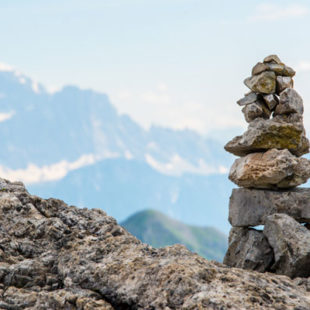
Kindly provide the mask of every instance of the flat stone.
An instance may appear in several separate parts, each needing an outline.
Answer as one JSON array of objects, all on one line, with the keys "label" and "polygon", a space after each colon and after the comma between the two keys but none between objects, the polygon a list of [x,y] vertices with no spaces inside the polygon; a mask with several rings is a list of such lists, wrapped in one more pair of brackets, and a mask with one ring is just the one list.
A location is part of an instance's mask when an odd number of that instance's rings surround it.
[{"label": "flat stone", "polygon": [[257,94],[253,92],[251,92],[248,94],[244,96],[246,97],[242,97],[244,98],[238,100],[237,103],[238,105],[243,106],[244,106],[248,104],[254,103],[258,98],[257,99]]},{"label": "flat stone", "polygon": [[288,88],[293,88],[294,85],[293,80],[291,77],[279,76],[278,75],[276,79],[277,83],[277,93],[279,94],[283,91]]},{"label": "flat stone", "polygon": [[265,71],[269,70],[269,66],[266,64],[259,62],[253,67],[252,72],[252,76],[257,75]]},{"label": "flat stone", "polygon": [[265,57],[263,61],[265,63],[271,63],[282,64],[282,63],[280,59],[277,55],[270,55],[266,57]]},{"label": "flat stone", "polygon": [[279,191],[255,189],[239,188],[237,189],[233,189],[229,205],[229,221],[232,226],[241,226],[245,227],[263,225],[265,224],[267,216],[277,213],[285,213],[289,215],[299,222],[310,223],[310,188],[296,188],[289,190],[283,190]]},{"label": "flat stone", "polygon": [[248,104],[247,105],[243,107],[242,111],[244,115],[246,121],[249,123],[255,119],[259,117],[266,119],[269,119],[271,114],[271,112],[262,101],[256,101],[256,102]]},{"label": "flat stone", "polygon": [[276,106],[277,105],[279,101],[277,96],[274,94],[267,94],[269,95],[264,95],[263,98],[265,102],[265,103],[271,112],[272,111],[273,111]]},{"label": "flat stone", "polygon": [[256,75],[255,75],[246,79],[245,78],[244,84],[253,91],[253,92],[266,94],[273,93],[276,91],[276,76],[274,72],[270,71],[266,71]]},{"label": "flat stone", "polygon": [[263,233],[267,238],[269,243],[273,249],[275,262],[271,268],[271,270],[278,274],[286,275],[292,278],[299,277],[310,277],[310,231],[291,217],[285,214],[274,214],[267,217]]},{"label": "flat stone", "polygon": [[264,153],[253,153],[240,158],[236,159],[230,170],[229,177],[230,180],[239,186],[249,188],[276,189],[295,187],[306,182],[310,177],[310,161],[307,159],[294,156],[286,149],[282,150],[272,149]]},{"label": "flat stone", "polygon": [[230,230],[229,239],[229,246],[224,259],[223,263],[231,267],[235,267],[240,268],[262,272],[268,271],[273,261],[273,251],[263,233],[257,230],[239,227],[234,227]]},{"label": "flat stone", "polygon": [[302,97],[297,93],[297,91],[291,88],[288,88],[281,92],[280,97],[279,103],[276,108],[275,111],[275,115],[283,114],[287,114],[294,113],[303,114],[304,110]]},{"label": "flat stone", "polygon": [[274,148],[281,149],[289,149],[294,155],[300,156],[309,152],[309,142],[305,135],[303,124],[301,122],[295,123],[289,123],[282,121],[272,119],[264,120],[258,118],[250,123],[246,132],[242,136],[238,136],[234,138],[225,145],[225,150],[237,156],[243,156],[255,152],[262,152],[262,151]]}]

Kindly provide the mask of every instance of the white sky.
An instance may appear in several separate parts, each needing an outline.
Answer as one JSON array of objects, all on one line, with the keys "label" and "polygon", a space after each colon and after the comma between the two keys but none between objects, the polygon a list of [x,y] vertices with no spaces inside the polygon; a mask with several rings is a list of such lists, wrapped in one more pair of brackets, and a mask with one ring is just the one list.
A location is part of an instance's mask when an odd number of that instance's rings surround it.
[{"label": "white sky", "polygon": [[308,33],[310,28],[310,2],[305,0],[296,1],[274,0],[270,1],[222,0],[63,0],[44,1],[33,0],[0,1],[0,62],[13,66],[51,89],[57,89],[69,83],[107,93],[120,112],[125,112],[145,127],[155,124],[176,128],[192,128],[204,133],[246,125],[239,107],[234,103],[247,91],[242,82],[255,64],[269,54],[277,53],[283,61],[297,70],[295,86],[305,101],[305,122],[310,124],[310,107],[306,107],[310,99],[310,42]]}]

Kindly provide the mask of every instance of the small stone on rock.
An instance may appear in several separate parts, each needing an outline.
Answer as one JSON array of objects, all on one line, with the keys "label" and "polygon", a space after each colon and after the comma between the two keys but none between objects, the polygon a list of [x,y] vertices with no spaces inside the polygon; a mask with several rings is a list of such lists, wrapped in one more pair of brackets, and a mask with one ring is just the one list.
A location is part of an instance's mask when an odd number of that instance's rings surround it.
[{"label": "small stone on rock", "polygon": [[265,71],[269,70],[269,66],[266,64],[260,62],[258,63],[253,67],[252,72],[252,76],[257,75]]},{"label": "small stone on rock", "polygon": [[244,84],[254,92],[259,93],[267,94],[274,93],[276,90],[276,76],[274,72],[270,71],[266,71],[259,74],[260,75],[255,75],[246,79],[245,78]]},{"label": "small stone on rock", "polygon": [[263,95],[264,100],[270,111],[273,111],[276,106],[277,105],[279,101],[277,96],[274,94]]},{"label": "small stone on rock", "polygon": [[253,102],[257,101],[257,94],[253,92],[249,92],[251,93],[244,95],[246,96],[239,100],[237,102],[238,105],[242,106],[253,103]]},{"label": "small stone on rock", "polygon": [[283,91],[288,88],[293,88],[294,85],[293,80],[291,77],[279,76],[277,76],[277,91],[279,95],[282,91]]},{"label": "small stone on rock", "polygon": [[265,57],[263,61],[265,63],[271,63],[282,64],[282,63],[278,56],[276,55],[270,55],[266,57]]},{"label": "small stone on rock", "polygon": [[242,109],[243,114],[244,112],[245,120],[249,123],[259,117],[266,119],[270,119],[269,118],[271,114],[271,111],[266,107],[264,103],[260,101],[256,101],[256,102],[248,104]]},{"label": "small stone on rock", "polygon": [[275,111],[275,115],[284,114],[296,113],[300,115],[302,115],[304,110],[303,104],[303,100],[299,94],[298,95],[297,91],[291,88],[287,88],[280,94],[280,98],[279,103],[276,108]]}]

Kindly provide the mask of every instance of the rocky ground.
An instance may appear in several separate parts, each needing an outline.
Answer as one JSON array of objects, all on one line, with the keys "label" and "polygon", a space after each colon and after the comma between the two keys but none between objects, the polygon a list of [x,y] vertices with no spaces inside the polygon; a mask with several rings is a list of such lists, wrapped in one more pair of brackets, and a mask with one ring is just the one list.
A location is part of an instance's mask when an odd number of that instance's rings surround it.
[{"label": "rocky ground", "polygon": [[305,309],[310,309],[310,278],[296,278],[292,281],[289,277],[228,267],[219,263],[206,260],[178,245],[160,249],[155,249],[142,243],[117,224],[115,220],[100,210],[79,209],[56,199],[46,200],[30,195],[21,183],[12,183],[0,178],[0,309],[14,310],[23,309],[183,309]]}]

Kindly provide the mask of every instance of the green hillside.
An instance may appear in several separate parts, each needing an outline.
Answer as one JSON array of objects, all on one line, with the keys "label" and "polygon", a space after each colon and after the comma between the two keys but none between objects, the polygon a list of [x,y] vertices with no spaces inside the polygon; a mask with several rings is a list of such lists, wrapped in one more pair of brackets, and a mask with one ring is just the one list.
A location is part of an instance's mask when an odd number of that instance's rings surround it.
[{"label": "green hillside", "polygon": [[151,210],[146,210],[134,214],[121,224],[124,227],[131,233],[143,242],[151,245],[155,247],[163,247],[168,245],[172,245],[177,243],[185,245],[189,249],[208,259],[216,260],[221,262],[227,248],[227,236],[216,229],[211,227],[201,227],[188,225],[173,219],[157,211]]}]

